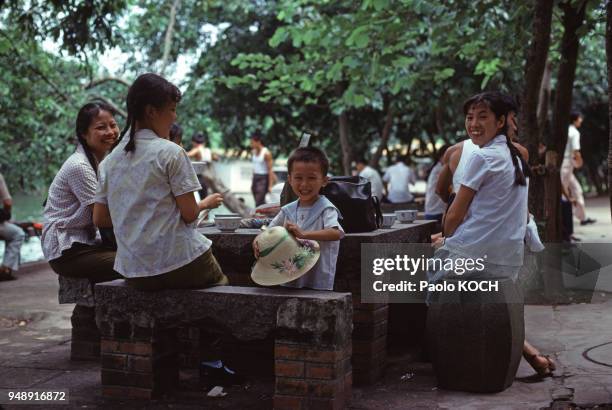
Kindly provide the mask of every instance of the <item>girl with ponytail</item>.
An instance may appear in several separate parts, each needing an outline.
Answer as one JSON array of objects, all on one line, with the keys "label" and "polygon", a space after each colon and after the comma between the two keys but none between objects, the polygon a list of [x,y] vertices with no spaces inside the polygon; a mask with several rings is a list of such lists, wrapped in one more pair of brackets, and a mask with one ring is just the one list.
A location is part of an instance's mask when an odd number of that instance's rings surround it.
[{"label": "girl with ponytail", "polygon": [[57,274],[72,277],[85,277],[97,283],[122,277],[113,270],[115,251],[102,246],[97,238],[96,231],[92,218],[94,198],[97,185],[97,174],[99,164],[107,154],[116,141],[119,134],[119,129],[114,118],[115,111],[108,105],[98,102],[85,104],[78,112],[76,122],[76,136],[78,143],[75,151],[64,163],[55,177],[49,189],[43,213],[44,223],[41,239],[43,252],[51,267]]},{"label": "girl with ponytail", "polygon": [[94,223],[101,228],[114,228],[117,245],[117,253],[114,269],[127,278],[127,283],[140,289],[199,288],[228,283],[211,251],[211,241],[196,231],[193,224],[202,210],[219,207],[222,202],[221,194],[213,194],[196,203],[194,192],[201,189],[197,176],[185,151],[178,145],[168,140],[171,128],[176,119],[176,108],[181,99],[181,94],[178,88],[159,75],[148,73],[138,77],[129,89],[126,102],[128,119],[127,124],[113,150],[99,167],[99,181],[94,210]]}]

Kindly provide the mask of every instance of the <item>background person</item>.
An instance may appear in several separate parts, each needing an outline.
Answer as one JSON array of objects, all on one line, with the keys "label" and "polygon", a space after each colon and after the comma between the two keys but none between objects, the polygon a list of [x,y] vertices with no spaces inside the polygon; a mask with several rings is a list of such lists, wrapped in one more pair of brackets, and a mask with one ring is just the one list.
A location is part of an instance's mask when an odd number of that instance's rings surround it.
[{"label": "background person", "polygon": [[0,281],[5,280],[11,280],[16,278],[12,274],[19,269],[20,261],[20,250],[25,238],[25,234],[23,230],[16,225],[9,222],[11,218],[12,198],[9,191],[2,174],[0,172],[0,200],[2,204],[0,211],[0,239],[5,240],[5,247],[2,265],[0,265]]},{"label": "background person", "polygon": [[41,240],[43,253],[55,273],[70,277],[87,278],[95,282],[102,282],[122,277],[113,269],[115,251],[101,245],[96,238],[96,229],[92,220],[94,199],[97,185],[98,166],[116,141],[120,131],[114,117],[114,110],[108,105],[101,103],[87,103],[78,111],[76,122],[76,134],[78,142],[75,152],[66,160],[54,178],[49,188],[46,202],[43,212],[44,219]]},{"label": "background person", "polygon": [[403,156],[397,156],[394,164],[387,169],[382,179],[387,184],[387,200],[392,203],[399,203],[410,202],[413,200],[413,196],[410,191],[409,185],[416,183],[416,176],[414,172],[406,163],[407,158]]},{"label": "background person", "polygon": [[[201,133],[195,133],[192,138],[192,149],[187,154],[190,159],[194,161],[204,162],[209,167],[212,161],[218,159],[216,155],[212,153],[211,149],[207,147],[208,143],[207,137]],[[205,198],[208,194],[208,188],[205,182],[204,176],[198,173],[198,180],[202,188],[199,192],[200,198]]]},{"label": "background person", "polygon": [[169,137],[168,139],[181,147],[183,147],[182,140],[183,134],[183,130],[182,128],[179,124],[173,123],[170,129]]},{"label": "background person", "polygon": [[580,112],[574,111],[570,115],[570,119],[571,123],[568,128],[568,137],[564,153],[564,156],[561,168],[561,179],[566,191],[574,200],[572,203],[573,207],[574,216],[579,220],[581,225],[594,224],[597,220],[586,217],[585,205],[583,193],[580,183],[574,174],[574,169],[582,167],[583,161],[580,151],[580,133],[577,129],[581,127],[584,118]]},{"label": "background person", "polygon": [[443,214],[446,209],[446,204],[436,192],[436,187],[439,176],[444,166],[440,160],[443,156],[450,145],[445,145],[436,152],[434,158],[434,162],[429,171],[427,182],[425,197],[425,208],[424,206],[425,218],[428,220],[435,220],[441,223]]},{"label": "background person", "polygon": [[381,202],[384,194],[384,187],[382,179],[378,171],[368,165],[368,164],[364,157],[360,157],[356,162],[356,166],[355,166],[359,176],[367,179],[371,184],[372,195],[377,197]]},{"label": "background person", "polygon": [[265,203],[265,197],[268,192],[270,192],[276,181],[276,177],[273,171],[273,159],[271,153],[264,145],[262,136],[260,132],[256,131],[251,138],[253,173],[251,189],[255,202],[256,207]]}]

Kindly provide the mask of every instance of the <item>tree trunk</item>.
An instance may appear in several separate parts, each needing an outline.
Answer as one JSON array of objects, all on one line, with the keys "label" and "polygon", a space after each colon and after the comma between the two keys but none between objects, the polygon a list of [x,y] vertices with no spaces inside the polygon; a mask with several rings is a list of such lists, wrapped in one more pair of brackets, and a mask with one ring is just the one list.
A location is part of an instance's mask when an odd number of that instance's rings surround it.
[{"label": "tree trunk", "polygon": [[[522,141],[526,142],[531,165],[537,165],[539,161],[538,154],[538,147],[540,140],[540,131],[538,119],[538,104],[540,100],[539,92],[541,88],[542,80],[546,65],[550,43],[550,39],[553,4],[553,0],[538,0],[534,9],[534,17],[532,29],[533,35],[525,66],[525,82],[523,92],[521,96],[522,102],[522,114],[519,118],[520,122],[520,133]],[[529,209],[534,213],[537,220],[542,220],[544,216],[543,202],[543,196],[541,176],[536,175],[530,183],[529,202]]]},{"label": "tree trunk", "polygon": [[550,60],[546,62],[546,63],[540,89],[538,105],[538,121],[539,141],[542,141],[543,134],[548,121],[550,104],[551,90],[552,64]]},{"label": "tree trunk", "polygon": [[388,141],[393,123],[393,108],[389,105],[385,119],[384,127],[383,127],[381,135],[381,139],[376,151],[369,163],[370,167],[377,168],[381,156],[383,151],[387,146]]},{"label": "tree trunk", "polygon": [[238,213],[242,216],[245,217],[249,216],[250,212],[249,208],[242,202],[230,191],[216,174],[212,166],[207,165],[202,175],[203,178],[208,188],[215,193],[224,193],[223,195],[224,205],[233,212]]},{"label": "tree trunk", "polygon": [[557,79],[557,85],[551,131],[551,140],[547,147],[546,160],[547,171],[545,186],[545,207],[547,214],[546,240],[550,242],[561,242],[561,226],[560,203],[561,193],[560,166],[567,139],[572,101],[573,88],[579,48],[579,39],[577,31],[583,24],[585,13],[586,1],[583,1],[576,9],[572,7],[570,2],[559,4],[563,11],[562,21],[564,29],[561,45],[561,59]]},{"label": "tree trunk", "polygon": [[176,15],[177,11],[180,6],[180,0],[174,0],[170,12],[169,21],[165,35],[164,42],[164,46],[161,64],[160,73],[163,76],[169,62],[170,53],[171,49],[173,32],[174,32],[174,27],[176,20]]},{"label": "tree trunk", "polygon": [[339,131],[340,141],[342,153],[342,157],[343,171],[344,175],[351,175],[351,168],[352,154],[350,144],[349,128],[348,117],[346,111],[343,111],[339,117]]},{"label": "tree trunk", "polygon": [[609,134],[608,170],[608,189],[610,200],[610,205],[611,219],[612,217],[612,1],[608,0],[606,4],[606,12],[607,16],[606,27],[606,38],[605,42],[606,46],[607,64],[608,88],[608,112],[610,129]]}]

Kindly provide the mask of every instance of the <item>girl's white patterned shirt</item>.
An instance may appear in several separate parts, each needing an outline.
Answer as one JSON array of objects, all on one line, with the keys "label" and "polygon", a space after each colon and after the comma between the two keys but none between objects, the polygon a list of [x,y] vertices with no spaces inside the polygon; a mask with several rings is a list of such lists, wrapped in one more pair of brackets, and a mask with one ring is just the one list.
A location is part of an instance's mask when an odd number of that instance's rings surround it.
[{"label": "girl's white patterned shirt", "polygon": [[96,233],[92,218],[92,212],[97,183],[96,173],[89,162],[82,147],[79,143],[76,150],[64,163],[56,175],[49,188],[47,200],[43,213],[43,229],[41,238],[43,254],[48,261],[59,258],[64,250],[69,249],[75,243],[81,243],[91,245],[95,243]]},{"label": "girl's white patterned shirt", "polygon": [[129,138],[127,137],[101,162],[99,169],[99,184],[95,202],[106,204],[110,212],[118,247],[114,269],[127,278],[155,276],[174,270],[191,262],[208,250],[211,245],[211,241],[196,231],[195,225],[185,223],[181,216],[175,197],[202,189],[186,152],[179,145],[159,137],[152,130],[145,129],[135,132],[135,151],[128,153],[123,149]]}]

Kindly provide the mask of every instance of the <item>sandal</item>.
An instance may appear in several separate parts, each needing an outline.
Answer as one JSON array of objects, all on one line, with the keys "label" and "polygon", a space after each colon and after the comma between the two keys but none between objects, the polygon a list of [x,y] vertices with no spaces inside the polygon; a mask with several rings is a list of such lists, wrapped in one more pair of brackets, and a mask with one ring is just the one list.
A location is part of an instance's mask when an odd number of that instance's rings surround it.
[{"label": "sandal", "polygon": [[12,271],[10,268],[6,267],[0,267],[0,281],[4,281],[15,280],[16,278],[12,275]]},{"label": "sandal", "polygon": [[[552,377],[553,370],[556,370],[556,366],[553,360],[547,355],[538,354],[530,355],[524,355],[523,356],[525,359],[527,361],[540,377],[544,378],[545,377]],[[546,365],[538,365],[536,359],[541,358],[546,360]]]}]

